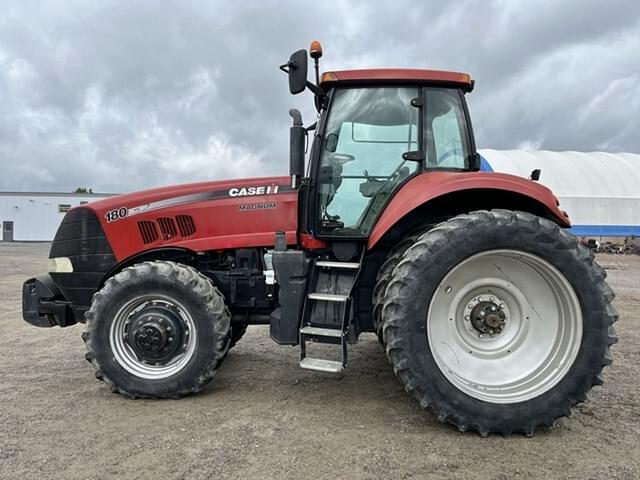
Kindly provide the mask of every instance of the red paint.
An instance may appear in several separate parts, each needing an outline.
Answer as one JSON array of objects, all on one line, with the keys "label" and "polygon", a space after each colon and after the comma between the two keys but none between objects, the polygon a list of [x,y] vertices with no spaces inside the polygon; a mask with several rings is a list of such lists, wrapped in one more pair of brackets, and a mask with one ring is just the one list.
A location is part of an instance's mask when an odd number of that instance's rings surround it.
[{"label": "red paint", "polygon": [[[395,196],[387,206],[378,220],[369,238],[368,246],[370,250],[394,224],[413,210],[429,201],[452,192],[475,189],[488,189],[501,190],[521,194],[543,204],[563,227],[569,227],[570,223],[567,214],[559,209],[554,194],[546,187],[538,183],[519,177],[507,174],[483,172],[429,172],[415,177],[406,184]],[[508,208],[507,204],[502,208]]]},{"label": "red paint", "polygon": [[328,87],[343,83],[362,83],[380,81],[417,82],[424,82],[447,83],[459,84],[461,87],[469,90],[474,86],[470,76],[465,73],[433,70],[415,69],[360,69],[358,70],[349,70],[329,72],[325,72],[322,77],[321,86]]},{"label": "red paint", "polygon": [[[119,196],[93,202],[84,207],[94,210],[100,220],[116,257],[120,261],[146,250],[162,247],[183,247],[197,252],[202,251],[243,247],[273,247],[275,242],[275,231],[284,231],[289,245],[297,245],[298,191],[286,191],[290,181],[289,177],[262,178],[207,182],[158,188]],[[155,220],[159,217],[173,217],[177,215],[189,215],[193,217],[196,229],[194,236],[165,240],[161,237],[151,244],[144,244],[137,223],[142,220]],[[181,196],[206,193],[220,192],[218,198],[178,204],[141,213],[108,223],[105,216],[108,211],[123,207],[128,209]],[[228,191],[232,188],[276,185],[281,189],[280,193],[250,196],[229,196]],[[275,203],[277,208],[239,211],[240,204]]]},{"label": "red paint", "polygon": [[324,241],[320,240],[309,234],[305,233],[302,233],[299,235],[300,239],[300,243],[303,248],[311,250],[318,249],[328,248],[328,244]]}]

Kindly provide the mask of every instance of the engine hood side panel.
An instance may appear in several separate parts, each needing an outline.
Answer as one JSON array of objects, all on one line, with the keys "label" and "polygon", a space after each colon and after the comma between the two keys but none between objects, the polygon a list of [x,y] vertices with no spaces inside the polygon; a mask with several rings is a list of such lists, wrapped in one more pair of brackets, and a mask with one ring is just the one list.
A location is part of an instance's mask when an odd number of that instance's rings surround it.
[{"label": "engine hood side panel", "polygon": [[270,247],[274,245],[274,235],[276,231],[285,231],[289,245],[297,243],[298,191],[290,188],[288,176],[199,183],[161,188],[113,197],[84,206],[92,209],[100,221],[116,257],[120,261],[147,250],[168,247],[185,248],[194,251],[200,251],[246,247]]}]

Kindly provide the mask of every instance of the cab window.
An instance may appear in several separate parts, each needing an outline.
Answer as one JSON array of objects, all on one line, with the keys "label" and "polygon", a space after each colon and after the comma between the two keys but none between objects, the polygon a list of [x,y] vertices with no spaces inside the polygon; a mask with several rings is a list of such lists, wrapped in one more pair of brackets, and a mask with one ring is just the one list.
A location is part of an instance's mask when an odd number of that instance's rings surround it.
[{"label": "cab window", "polygon": [[403,154],[420,148],[418,125],[419,108],[412,106],[411,101],[420,95],[419,88],[389,87],[356,89],[337,90],[334,94],[323,140],[318,176],[319,201],[318,206],[321,232],[336,235],[365,235],[369,232],[378,213],[388,198],[402,181],[418,169],[419,163],[403,159]]}]

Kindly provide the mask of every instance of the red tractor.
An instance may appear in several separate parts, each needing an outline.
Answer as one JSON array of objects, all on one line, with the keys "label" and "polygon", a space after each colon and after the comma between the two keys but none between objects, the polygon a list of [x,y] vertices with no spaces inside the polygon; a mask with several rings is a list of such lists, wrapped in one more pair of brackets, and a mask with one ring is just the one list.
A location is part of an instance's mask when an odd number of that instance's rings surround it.
[{"label": "red tractor", "polygon": [[[301,368],[338,373],[347,365],[348,345],[355,343],[363,332],[376,332],[399,380],[422,407],[430,409],[440,421],[483,434],[521,432],[528,434],[566,414],[601,380],[602,368],[611,363],[609,346],[615,342],[613,294],[591,252],[566,230],[571,224],[552,192],[532,179],[481,171],[465,99],[475,86],[468,74],[426,70],[392,69],[353,70],[317,73],[321,47],[314,41],[309,53],[315,64],[315,84],[307,80],[307,51],[297,51],[281,69],[287,73],[292,95],[308,89],[314,94],[319,121],[305,128],[299,112],[291,109],[290,176],[199,183],[153,189],[102,200],[74,208],[64,217],[51,246],[48,275],[24,282],[23,315],[27,322],[40,327],[85,323],[86,357],[111,390],[134,398],[174,398],[200,391],[212,378],[230,348],[240,339],[249,324],[270,324],[270,337],[280,345],[299,345]],[[306,353],[316,342],[335,346],[333,358],[314,358]],[[311,136],[309,160],[305,170],[305,145]]]}]

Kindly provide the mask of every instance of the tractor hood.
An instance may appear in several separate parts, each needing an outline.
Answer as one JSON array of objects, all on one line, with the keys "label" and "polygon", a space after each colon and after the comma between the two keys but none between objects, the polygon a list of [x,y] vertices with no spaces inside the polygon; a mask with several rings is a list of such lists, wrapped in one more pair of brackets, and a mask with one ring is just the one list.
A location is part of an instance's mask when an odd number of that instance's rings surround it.
[{"label": "tractor hood", "polygon": [[[265,191],[259,190],[264,196],[267,187],[271,187],[270,192],[274,188],[278,192],[282,188],[286,189],[289,182],[289,177],[261,177],[246,179],[211,181],[161,187],[123,194],[92,202],[88,207],[97,212],[124,206],[130,210],[129,214],[133,215],[143,210],[147,211],[178,203],[190,203],[192,195],[202,197],[214,194],[218,198],[228,197],[227,198],[247,196],[255,196],[258,187],[265,187]],[[162,205],[157,204],[162,201]],[[141,207],[137,211],[136,207]]]},{"label": "tractor hood", "polygon": [[116,196],[94,202],[82,207],[91,210],[99,220],[116,257],[120,261],[147,250],[170,247],[188,249],[196,252],[215,249],[263,247],[273,247],[275,232],[286,231],[288,243],[296,244],[298,192],[290,187],[290,176],[205,182],[158,188]]}]

